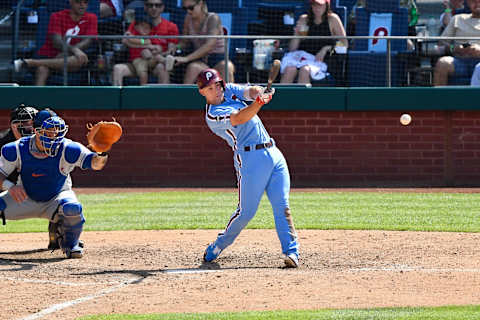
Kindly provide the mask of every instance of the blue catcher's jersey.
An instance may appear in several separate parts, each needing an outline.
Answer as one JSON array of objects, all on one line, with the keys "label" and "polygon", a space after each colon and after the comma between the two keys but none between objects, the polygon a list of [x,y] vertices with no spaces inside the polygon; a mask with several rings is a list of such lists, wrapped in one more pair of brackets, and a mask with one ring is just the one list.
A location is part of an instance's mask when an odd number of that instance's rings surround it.
[{"label": "blue catcher's jersey", "polygon": [[245,123],[233,127],[230,121],[230,115],[239,111],[248,105],[239,99],[244,99],[244,92],[247,86],[229,83],[225,85],[224,101],[217,105],[206,105],[206,121],[211,131],[225,140],[231,146],[234,151],[239,149],[241,150],[244,146],[253,145],[269,142],[270,137],[259,117],[256,115],[251,119]]},{"label": "blue catcher's jersey", "polygon": [[91,161],[94,154],[84,146],[68,139],[63,140],[55,157],[47,157],[43,158],[34,156],[36,148],[35,143],[35,135],[29,137],[25,137],[4,146],[1,151],[0,164],[0,172],[7,176],[12,170],[17,170],[21,173],[18,183],[22,184],[29,198],[36,201],[45,202],[53,198],[61,191],[71,188],[70,172],[77,166],[83,169],[91,168]]}]

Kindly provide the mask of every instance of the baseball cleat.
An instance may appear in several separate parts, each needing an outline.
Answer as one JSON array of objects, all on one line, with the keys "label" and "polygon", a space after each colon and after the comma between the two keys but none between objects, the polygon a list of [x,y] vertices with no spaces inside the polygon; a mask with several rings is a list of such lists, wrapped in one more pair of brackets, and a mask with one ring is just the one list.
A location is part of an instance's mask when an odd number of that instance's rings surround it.
[{"label": "baseball cleat", "polygon": [[211,262],[217,258],[220,254],[223,251],[218,247],[213,244],[215,243],[211,243],[206,249],[203,256],[203,260],[206,262]]},{"label": "baseball cleat", "polygon": [[81,247],[80,244],[70,249],[65,249],[65,253],[67,258],[70,259],[78,259],[83,257],[83,241]]},{"label": "baseball cleat", "polygon": [[298,255],[294,253],[290,253],[284,258],[284,262],[287,268],[297,268],[299,264],[299,262]]}]

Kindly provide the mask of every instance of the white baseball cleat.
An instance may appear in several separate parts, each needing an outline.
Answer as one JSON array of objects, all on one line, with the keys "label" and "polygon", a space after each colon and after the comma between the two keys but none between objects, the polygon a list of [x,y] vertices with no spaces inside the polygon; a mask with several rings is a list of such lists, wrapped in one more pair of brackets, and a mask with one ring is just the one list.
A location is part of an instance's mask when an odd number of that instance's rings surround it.
[{"label": "white baseball cleat", "polygon": [[293,253],[289,253],[284,259],[284,262],[287,268],[297,268],[299,264],[299,260],[297,254]]}]

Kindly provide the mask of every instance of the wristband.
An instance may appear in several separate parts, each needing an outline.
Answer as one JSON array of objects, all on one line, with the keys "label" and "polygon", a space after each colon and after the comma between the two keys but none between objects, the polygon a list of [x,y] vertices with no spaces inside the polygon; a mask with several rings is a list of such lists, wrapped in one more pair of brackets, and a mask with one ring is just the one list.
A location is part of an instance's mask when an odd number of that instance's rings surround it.
[{"label": "wristband", "polygon": [[7,190],[14,186],[15,184],[10,181],[6,179],[2,182],[2,186],[3,190]]},{"label": "wristband", "polygon": [[143,39],[140,39],[141,44],[144,45],[145,43],[145,39],[141,38]]},{"label": "wristband", "polygon": [[446,13],[451,13],[452,11],[452,9],[448,8],[443,11]]}]

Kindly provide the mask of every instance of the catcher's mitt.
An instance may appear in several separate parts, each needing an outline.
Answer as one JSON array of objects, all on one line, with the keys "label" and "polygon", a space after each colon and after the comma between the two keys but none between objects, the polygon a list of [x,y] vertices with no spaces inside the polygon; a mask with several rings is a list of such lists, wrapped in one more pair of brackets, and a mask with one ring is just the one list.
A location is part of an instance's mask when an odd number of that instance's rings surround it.
[{"label": "catcher's mitt", "polygon": [[91,123],[87,124],[87,129],[90,131],[87,133],[88,147],[94,151],[100,153],[109,151],[114,143],[116,143],[120,138],[122,134],[122,128],[120,124],[113,119],[113,121],[101,121],[93,125]]}]

